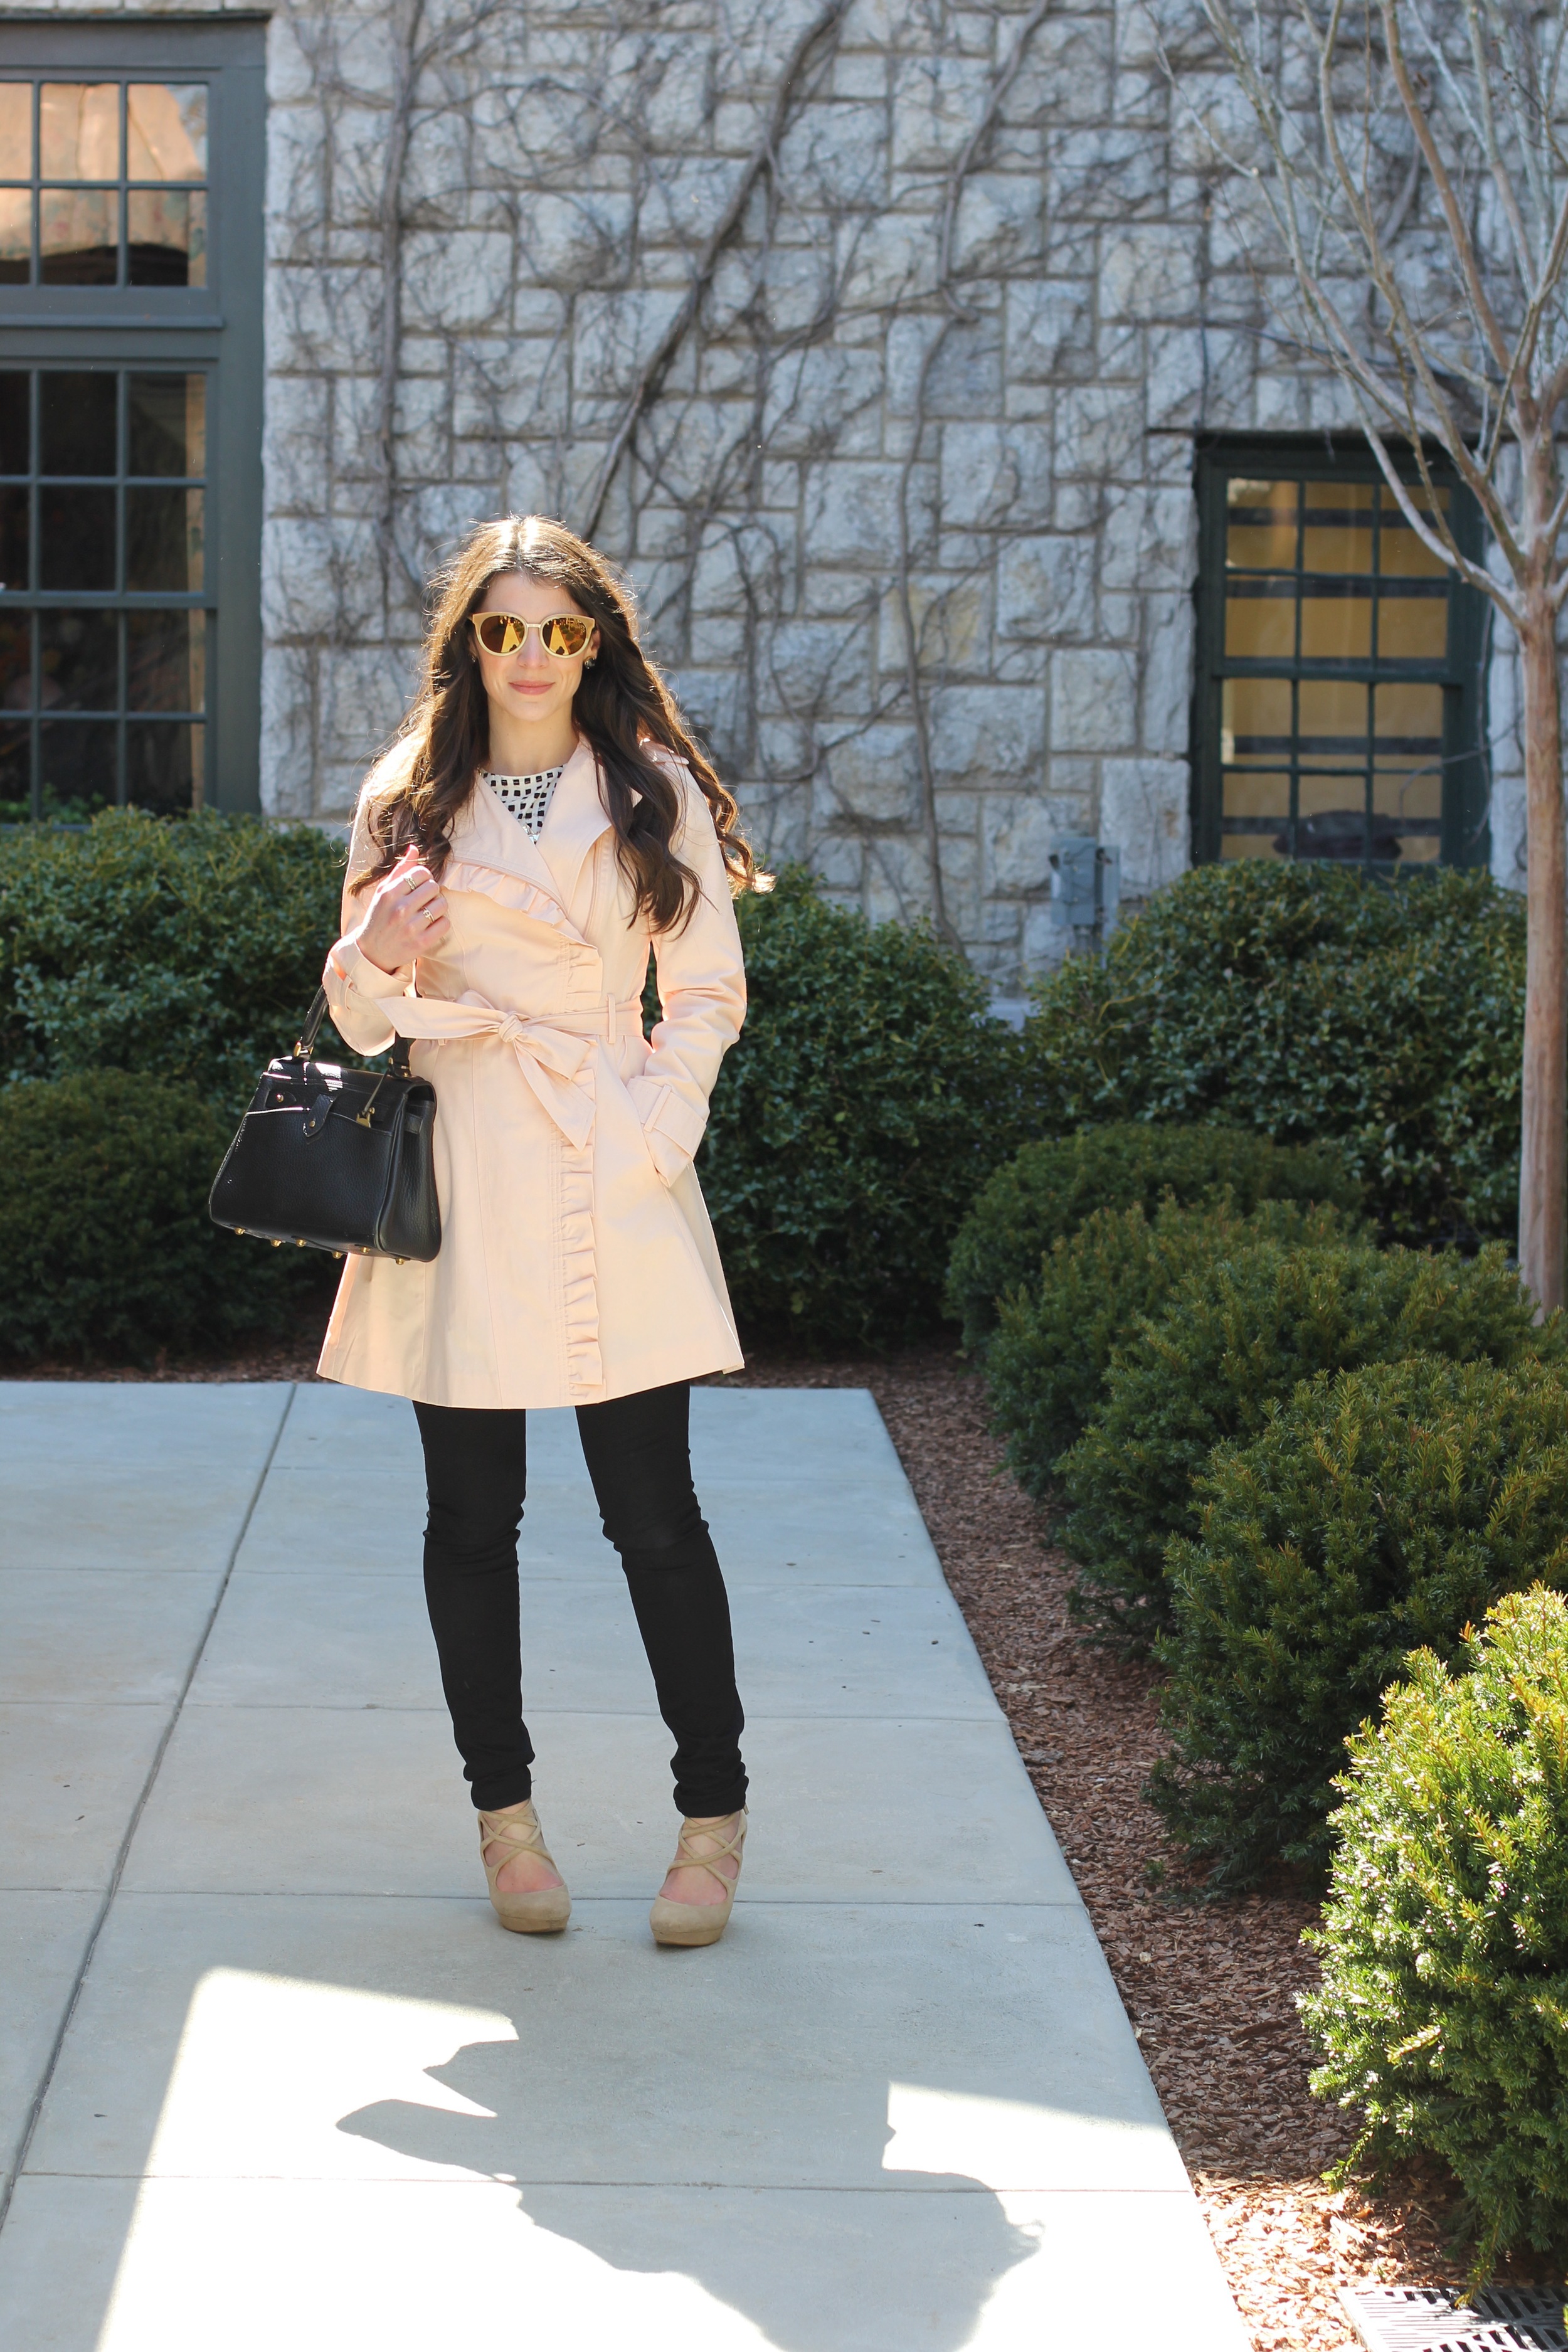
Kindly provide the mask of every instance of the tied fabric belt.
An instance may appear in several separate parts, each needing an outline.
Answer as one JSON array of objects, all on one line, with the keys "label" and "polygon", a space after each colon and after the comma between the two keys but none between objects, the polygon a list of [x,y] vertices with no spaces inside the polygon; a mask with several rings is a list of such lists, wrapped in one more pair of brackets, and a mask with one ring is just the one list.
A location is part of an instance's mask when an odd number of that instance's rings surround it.
[{"label": "tied fabric belt", "polygon": [[641,1000],[607,1000],[591,1012],[534,1015],[496,1007],[472,991],[457,1000],[398,996],[374,1000],[392,1028],[404,1036],[438,1041],[490,1034],[512,1048],[525,1082],[567,1140],[581,1150],[589,1141],[595,1122],[593,1092],[574,1083],[596,1041],[614,1042],[634,1028],[640,1034]]}]

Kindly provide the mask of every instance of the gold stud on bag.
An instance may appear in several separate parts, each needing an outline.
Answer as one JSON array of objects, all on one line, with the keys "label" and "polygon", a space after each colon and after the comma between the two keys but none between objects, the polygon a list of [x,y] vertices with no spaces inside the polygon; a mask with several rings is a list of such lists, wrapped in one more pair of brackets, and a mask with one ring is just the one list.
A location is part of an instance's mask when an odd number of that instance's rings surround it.
[{"label": "gold stud on bag", "polygon": [[441,1231],[433,1159],[436,1090],[409,1069],[407,1041],[398,1039],[387,1071],[379,1073],[316,1061],[312,1051],[326,1009],[325,992],[319,990],[293,1053],[269,1062],[212,1187],[208,1212],[218,1225],[281,1244],[428,1263],[439,1253]]}]

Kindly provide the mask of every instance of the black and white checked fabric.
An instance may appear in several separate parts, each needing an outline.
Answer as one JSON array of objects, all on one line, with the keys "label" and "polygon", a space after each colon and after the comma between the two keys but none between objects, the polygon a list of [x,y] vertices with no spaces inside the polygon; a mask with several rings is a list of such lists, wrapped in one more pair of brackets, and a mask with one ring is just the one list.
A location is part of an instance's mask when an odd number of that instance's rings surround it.
[{"label": "black and white checked fabric", "polygon": [[537,843],[554,789],[563,771],[563,764],[527,776],[504,776],[486,770],[485,776],[505,806],[524,826],[531,841]]}]

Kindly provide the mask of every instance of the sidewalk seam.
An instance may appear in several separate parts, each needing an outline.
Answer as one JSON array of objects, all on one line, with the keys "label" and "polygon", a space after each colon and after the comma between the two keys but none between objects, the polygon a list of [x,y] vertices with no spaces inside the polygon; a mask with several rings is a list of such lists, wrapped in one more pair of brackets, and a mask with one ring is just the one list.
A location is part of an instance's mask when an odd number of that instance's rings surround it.
[{"label": "sidewalk seam", "polygon": [[23,2175],[33,2139],[100,1937],[119,1888],[132,1843],[203,1656],[298,1393],[298,1383],[292,1382],[228,1555],[220,1581],[118,1848],[113,1866],[90,1930],[48,2056],[29,2108],[11,2172],[0,2191],[0,2230],[4,2230],[16,2186]]}]

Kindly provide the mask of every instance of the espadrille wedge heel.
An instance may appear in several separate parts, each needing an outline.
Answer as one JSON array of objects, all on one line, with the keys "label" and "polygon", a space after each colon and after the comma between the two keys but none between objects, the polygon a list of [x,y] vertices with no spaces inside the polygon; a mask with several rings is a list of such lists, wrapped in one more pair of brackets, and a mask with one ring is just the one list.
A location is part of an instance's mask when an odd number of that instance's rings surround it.
[{"label": "espadrille wedge heel", "polygon": [[[694,1868],[706,1871],[723,1890],[722,1901],[709,1906],[673,1902],[659,1895],[651,1906],[650,1923],[656,1942],[667,1946],[692,1948],[714,1944],[722,1937],[732,1909],[749,1817],[743,1808],[739,1813],[714,1821],[685,1819],[671,1869]],[[731,1856],[738,1865],[733,1879],[714,1865]],[[708,1851],[696,1851],[697,1840],[706,1844]]]}]

